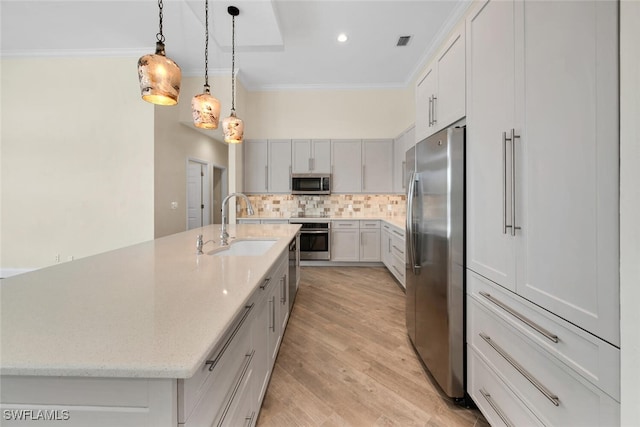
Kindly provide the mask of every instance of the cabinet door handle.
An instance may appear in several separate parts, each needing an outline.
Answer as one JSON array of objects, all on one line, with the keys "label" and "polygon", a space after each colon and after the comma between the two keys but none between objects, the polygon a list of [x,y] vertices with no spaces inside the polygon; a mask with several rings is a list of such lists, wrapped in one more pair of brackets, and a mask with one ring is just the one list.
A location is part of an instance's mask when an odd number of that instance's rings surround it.
[{"label": "cabinet door handle", "polygon": [[270,328],[274,333],[275,331],[275,296],[273,296],[269,301],[269,302],[271,306],[271,321]]},{"label": "cabinet door handle", "polygon": [[231,406],[234,401],[240,387],[245,377],[250,364],[255,353],[253,349],[250,353],[245,355],[245,361],[242,368],[240,376],[234,386],[231,395],[226,403],[219,420],[217,424],[218,427],[224,425],[224,422]]},{"label": "cabinet door handle", "polygon": [[312,157],[311,160],[311,164],[312,168],[311,169],[312,171],[315,170],[315,158]]},{"label": "cabinet door handle", "polygon": [[289,184],[288,182],[289,190],[293,189],[292,188],[291,180],[292,176],[292,167],[290,164],[289,169]]},{"label": "cabinet door handle", "polygon": [[362,178],[361,176],[362,182],[362,189],[364,190],[366,189],[365,174],[365,165],[362,165]]},{"label": "cabinet door handle", "polygon": [[432,100],[433,107],[432,108],[433,112],[432,113],[432,124],[435,125],[437,124],[437,114],[436,116],[437,108],[437,98],[434,94],[432,97],[433,102]]},{"label": "cabinet door handle", "polygon": [[506,151],[508,137],[505,131],[502,135],[503,161],[503,181],[502,179],[503,191],[503,234],[507,234],[507,228],[513,227],[507,223],[507,149]]},{"label": "cabinet door handle", "polygon": [[252,412],[249,416],[245,417],[245,427],[251,427],[253,424],[253,420],[255,417],[255,411],[252,411]]},{"label": "cabinet door handle", "polygon": [[235,337],[253,308],[255,303],[253,303],[249,306],[245,306],[245,310],[243,314],[241,319],[234,329],[232,333],[214,359],[205,361],[205,365],[209,365],[209,371],[213,371],[215,367]]},{"label": "cabinet door handle", "polygon": [[283,276],[281,279],[281,303],[283,306],[286,302],[286,286],[285,288],[286,282],[286,276]]},{"label": "cabinet door handle", "polygon": [[511,203],[512,211],[512,227],[511,231],[513,236],[517,235],[516,234],[516,230],[522,229],[516,225],[516,153],[515,155],[516,149],[515,140],[520,138],[520,136],[515,134],[515,129],[512,128],[511,131],[510,142],[511,140],[511,169],[512,199]]},{"label": "cabinet door handle", "polygon": [[308,167],[309,171],[312,171],[313,169],[312,164],[312,160],[310,157],[308,160]]},{"label": "cabinet door handle", "polygon": [[260,289],[263,290],[269,285],[271,281],[271,277],[270,277],[266,279],[265,279],[261,285],[260,284]]},{"label": "cabinet door handle", "polygon": [[481,332],[479,336],[485,341],[516,370],[521,374],[555,406],[559,406],[559,400],[558,396],[549,391],[547,388],[534,377],[523,367],[511,357],[508,353],[495,343],[493,341],[489,336]]},{"label": "cabinet door handle", "polygon": [[504,423],[508,427],[515,427],[515,426],[504,413],[498,405],[494,401],[489,393],[482,389],[479,389],[479,391],[500,418]]},{"label": "cabinet door handle", "polygon": [[429,98],[428,117],[428,127],[431,127],[432,123],[432,110],[433,100],[431,96]]},{"label": "cabinet door handle", "polygon": [[401,175],[402,179],[401,186],[402,189],[405,189],[406,187],[405,183],[406,179],[406,161],[402,161],[402,167],[401,165],[402,170]]},{"label": "cabinet door handle", "polygon": [[552,333],[526,317],[510,307],[501,301],[497,299],[488,293],[480,291],[479,294],[508,313],[539,333],[549,340],[555,343],[559,342],[558,336]]}]

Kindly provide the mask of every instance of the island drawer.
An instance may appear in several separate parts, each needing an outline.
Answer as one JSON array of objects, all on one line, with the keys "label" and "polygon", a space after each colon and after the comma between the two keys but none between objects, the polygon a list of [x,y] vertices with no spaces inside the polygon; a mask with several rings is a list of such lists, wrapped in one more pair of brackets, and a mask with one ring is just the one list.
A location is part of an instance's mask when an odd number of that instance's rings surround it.
[{"label": "island drawer", "polygon": [[471,347],[480,354],[493,371],[514,393],[545,425],[570,426],[605,425],[619,425],[619,404],[612,398],[540,348],[526,339],[472,298],[468,297],[467,340]]},{"label": "island drawer", "polygon": [[212,420],[217,414],[224,402],[225,393],[233,386],[234,380],[242,370],[247,355],[253,351],[252,335],[250,326],[253,315],[254,303],[245,307],[239,317],[219,345],[209,356],[206,361],[190,379],[178,380],[178,422],[193,425],[194,419],[201,420]]}]

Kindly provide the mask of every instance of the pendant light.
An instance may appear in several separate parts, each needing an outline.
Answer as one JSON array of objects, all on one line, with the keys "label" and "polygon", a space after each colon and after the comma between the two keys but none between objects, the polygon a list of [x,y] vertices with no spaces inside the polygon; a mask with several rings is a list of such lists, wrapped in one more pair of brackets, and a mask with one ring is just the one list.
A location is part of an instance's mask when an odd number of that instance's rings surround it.
[{"label": "pendant light", "polygon": [[210,95],[210,88],[208,82],[208,55],[209,33],[209,11],[208,0],[205,0],[205,77],[204,92],[193,97],[191,102],[193,119],[195,127],[206,129],[218,129],[220,111],[220,102],[214,97]]},{"label": "pendant light", "polygon": [[142,99],[148,102],[159,105],[174,105],[178,103],[178,99],[181,81],[181,71],[179,66],[172,60],[165,55],[165,50],[163,30],[163,0],[158,0],[159,12],[159,31],[156,36],[157,40],[155,54],[143,55],[138,62],[138,75],[140,84]]},{"label": "pendant light", "polygon": [[239,15],[239,9],[234,6],[228,6],[228,12],[232,17],[232,75],[231,73],[232,81],[232,106],[230,116],[224,119],[223,122],[224,139],[226,143],[234,144],[241,143],[243,139],[244,127],[243,121],[236,116],[235,107],[235,17]]}]

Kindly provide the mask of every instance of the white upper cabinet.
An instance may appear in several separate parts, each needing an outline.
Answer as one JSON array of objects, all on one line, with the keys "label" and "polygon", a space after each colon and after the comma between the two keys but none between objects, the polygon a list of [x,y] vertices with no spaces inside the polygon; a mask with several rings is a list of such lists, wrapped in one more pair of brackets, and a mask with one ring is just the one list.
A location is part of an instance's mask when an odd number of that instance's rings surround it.
[{"label": "white upper cabinet", "polygon": [[465,28],[462,24],[444,45],[426,71],[418,81],[416,89],[416,132],[415,137],[417,142],[438,131],[445,128],[465,116],[466,109],[465,54]]},{"label": "white upper cabinet", "polygon": [[332,171],[332,193],[357,193],[361,192],[362,180],[362,175],[361,140],[331,140]]},{"label": "white upper cabinet", "polygon": [[407,177],[406,151],[415,144],[415,127],[412,126],[411,128],[404,132],[397,138],[394,141],[393,170],[393,192],[402,194],[406,193],[407,189],[406,187],[408,176]]},{"label": "white upper cabinet", "polygon": [[264,193],[268,192],[268,144],[267,140],[245,140],[243,144],[244,146],[244,192],[249,193]]},{"label": "white upper cabinet", "polygon": [[331,144],[330,140],[325,140],[293,139],[292,145],[293,173],[331,173]]},{"label": "white upper cabinet", "polygon": [[362,143],[362,192],[367,193],[391,193],[393,190],[393,139],[376,139],[374,140],[364,140]]},{"label": "white upper cabinet", "polygon": [[268,188],[270,193],[289,193],[291,190],[291,140],[269,140],[268,145],[269,157],[268,172],[269,170]]},{"label": "white upper cabinet", "polygon": [[244,188],[244,192],[249,193],[290,193],[291,157],[291,140],[247,140],[243,143],[244,147],[244,171],[245,177]]},{"label": "white upper cabinet", "polygon": [[619,345],[618,214],[618,51],[617,2],[538,2],[486,1],[468,18],[467,155],[467,202],[468,208],[467,256],[469,268],[608,342]]}]

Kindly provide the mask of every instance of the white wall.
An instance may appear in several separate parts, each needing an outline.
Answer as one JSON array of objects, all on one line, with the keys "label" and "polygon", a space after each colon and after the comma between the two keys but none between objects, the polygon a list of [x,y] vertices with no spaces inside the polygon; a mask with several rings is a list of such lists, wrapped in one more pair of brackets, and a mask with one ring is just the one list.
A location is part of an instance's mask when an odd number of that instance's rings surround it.
[{"label": "white wall", "polygon": [[[190,107],[191,99],[194,95],[202,92],[202,78],[188,78],[182,77],[179,105],[170,107],[162,106],[155,107],[155,227],[155,238],[161,237],[186,230],[186,166],[188,158],[200,160],[211,164],[226,168],[228,164],[228,151],[227,144],[213,138],[215,134],[222,136],[220,132],[221,126],[215,131],[196,131],[190,116],[191,111]],[[188,110],[187,123],[181,123],[181,115],[184,110]],[[171,205],[173,201],[178,202],[178,209],[171,209]],[[229,112],[222,110],[225,115]],[[211,169],[209,176],[213,176]]]},{"label": "white wall", "polygon": [[1,61],[2,149],[1,189],[2,213],[0,245],[2,249],[0,268],[38,268],[55,263],[56,253],[65,262],[69,256],[81,257],[102,252],[153,238],[153,209],[154,165],[153,106],[140,99],[135,58],[74,59],[5,59]]},{"label": "white wall", "polygon": [[620,231],[620,241],[621,351],[621,425],[626,426],[640,426],[640,258],[640,185],[640,98],[640,52],[637,47],[640,36],[640,1],[622,1],[620,13],[621,32],[620,36],[621,66],[620,104],[621,118],[621,146]]},{"label": "white wall", "polygon": [[415,120],[414,92],[413,87],[402,89],[342,90],[314,90],[250,92],[247,99],[247,117],[245,129],[247,138],[269,138],[273,139],[304,138],[394,138],[411,125]]}]

